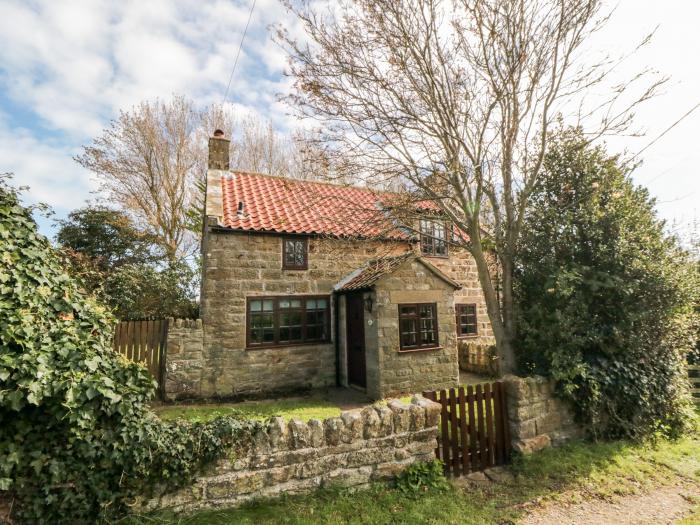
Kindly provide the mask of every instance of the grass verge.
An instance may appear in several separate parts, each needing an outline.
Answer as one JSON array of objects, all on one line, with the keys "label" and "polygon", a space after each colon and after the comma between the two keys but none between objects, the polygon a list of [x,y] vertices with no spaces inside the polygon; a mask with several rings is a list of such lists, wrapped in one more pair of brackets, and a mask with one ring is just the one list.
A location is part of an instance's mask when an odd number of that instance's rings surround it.
[{"label": "grass verge", "polygon": [[214,404],[162,406],[153,408],[162,420],[185,419],[191,421],[208,421],[224,415],[237,415],[249,419],[263,420],[275,416],[280,416],[288,420],[296,418],[306,421],[313,418],[323,419],[340,415],[341,409],[337,404],[320,397],[306,397],[302,398],[290,398],[275,400],[250,401],[228,404]]}]

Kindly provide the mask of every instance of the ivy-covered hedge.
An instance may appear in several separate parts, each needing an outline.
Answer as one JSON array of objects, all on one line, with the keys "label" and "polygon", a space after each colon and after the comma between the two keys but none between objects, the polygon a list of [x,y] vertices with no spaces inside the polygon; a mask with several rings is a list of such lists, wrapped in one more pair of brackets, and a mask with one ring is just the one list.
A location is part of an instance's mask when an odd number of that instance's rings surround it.
[{"label": "ivy-covered hedge", "polygon": [[643,438],[658,432],[674,437],[686,429],[691,417],[685,361],[697,333],[693,306],[700,298],[700,286],[697,269],[675,239],[667,234],[646,189],[635,185],[617,158],[608,155],[602,147],[591,147],[579,130],[567,130],[553,140],[545,160],[542,181],[535,190],[523,229],[517,279],[519,334],[518,344],[523,371],[549,375],[557,381],[560,394],[574,402],[581,420],[595,436],[615,438]]},{"label": "ivy-covered hedge", "polygon": [[65,262],[38,231],[29,211],[19,203],[17,193],[0,177],[0,497],[11,500],[15,520],[27,523],[92,523],[122,514],[135,497],[148,495],[155,485],[176,486],[188,482],[202,464],[212,459],[251,431],[256,424],[232,418],[221,418],[208,423],[161,422],[148,407],[156,386],[143,367],[125,360],[110,349],[114,319],[104,307],[96,303],[65,270]]}]

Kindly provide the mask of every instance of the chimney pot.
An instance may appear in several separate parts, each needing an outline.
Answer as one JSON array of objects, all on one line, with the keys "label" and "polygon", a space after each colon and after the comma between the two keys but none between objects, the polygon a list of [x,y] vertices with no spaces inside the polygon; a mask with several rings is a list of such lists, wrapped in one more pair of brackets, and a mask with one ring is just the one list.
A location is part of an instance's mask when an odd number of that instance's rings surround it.
[{"label": "chimney pot", "polygon": [[230,168],[229,150],[230,140],[225,138],[223,130],[217,129],[209,140],[208,149],[208,169],[217,170],[223,170],[228,171]]}]

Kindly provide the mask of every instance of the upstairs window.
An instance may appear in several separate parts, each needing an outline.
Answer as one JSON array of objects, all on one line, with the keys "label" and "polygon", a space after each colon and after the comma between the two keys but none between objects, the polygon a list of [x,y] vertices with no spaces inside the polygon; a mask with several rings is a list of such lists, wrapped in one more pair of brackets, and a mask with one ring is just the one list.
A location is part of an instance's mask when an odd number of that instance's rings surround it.
[{"label": "upstairs window", "polygon": [[421,252],[423,255],[439,257],[448,257],[448,249],[447,238],[448,228],[445,222],[437,220],[420,219],[420,234]]},{"label": "upstairs window", "polygon": [[282,268],[292,270],[306,270],[308,267],[308,240],[305,238],[282,238],[283,248],[282,258],[283,256]]},{"label": "upstairs window", "polygon": [[330,341],[330,302],[328,296],[279,296],[277,297],[248,297],[247,302],[247,347],[250,348],[294,345]]},{"label": "upstairs window", "polygon": [[437,307],[435,303],[420,303],[416,304],[399,304],[400,350],[405,351],[434,348],[439,346],[438,336]]},{"label": "upstairs window", "polygon": [[477,335],[477,321],[476,304],[455,304],[457,332],[458,337],[463,337]]}]

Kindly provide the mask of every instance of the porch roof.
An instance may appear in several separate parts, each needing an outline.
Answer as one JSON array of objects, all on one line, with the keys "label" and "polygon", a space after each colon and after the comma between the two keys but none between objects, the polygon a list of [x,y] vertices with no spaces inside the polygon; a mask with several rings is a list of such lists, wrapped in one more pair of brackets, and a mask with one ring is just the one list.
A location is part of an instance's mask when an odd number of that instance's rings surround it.
[{"label": "porch roof", "polygon": [[436,267],[423,258],[417,255],[413,251],[409,251],[403,254],[395,256],[387,256],[379,257],[369,260],[366,264],[347,275],[334,286],[334,290],[339,292],[366,289],[375,285],[381,278],[394,272],[404,263],[410,260],[415,259],[438,277],[452,286],[457,289],[461,288],[460,284],[449,277]]}]

